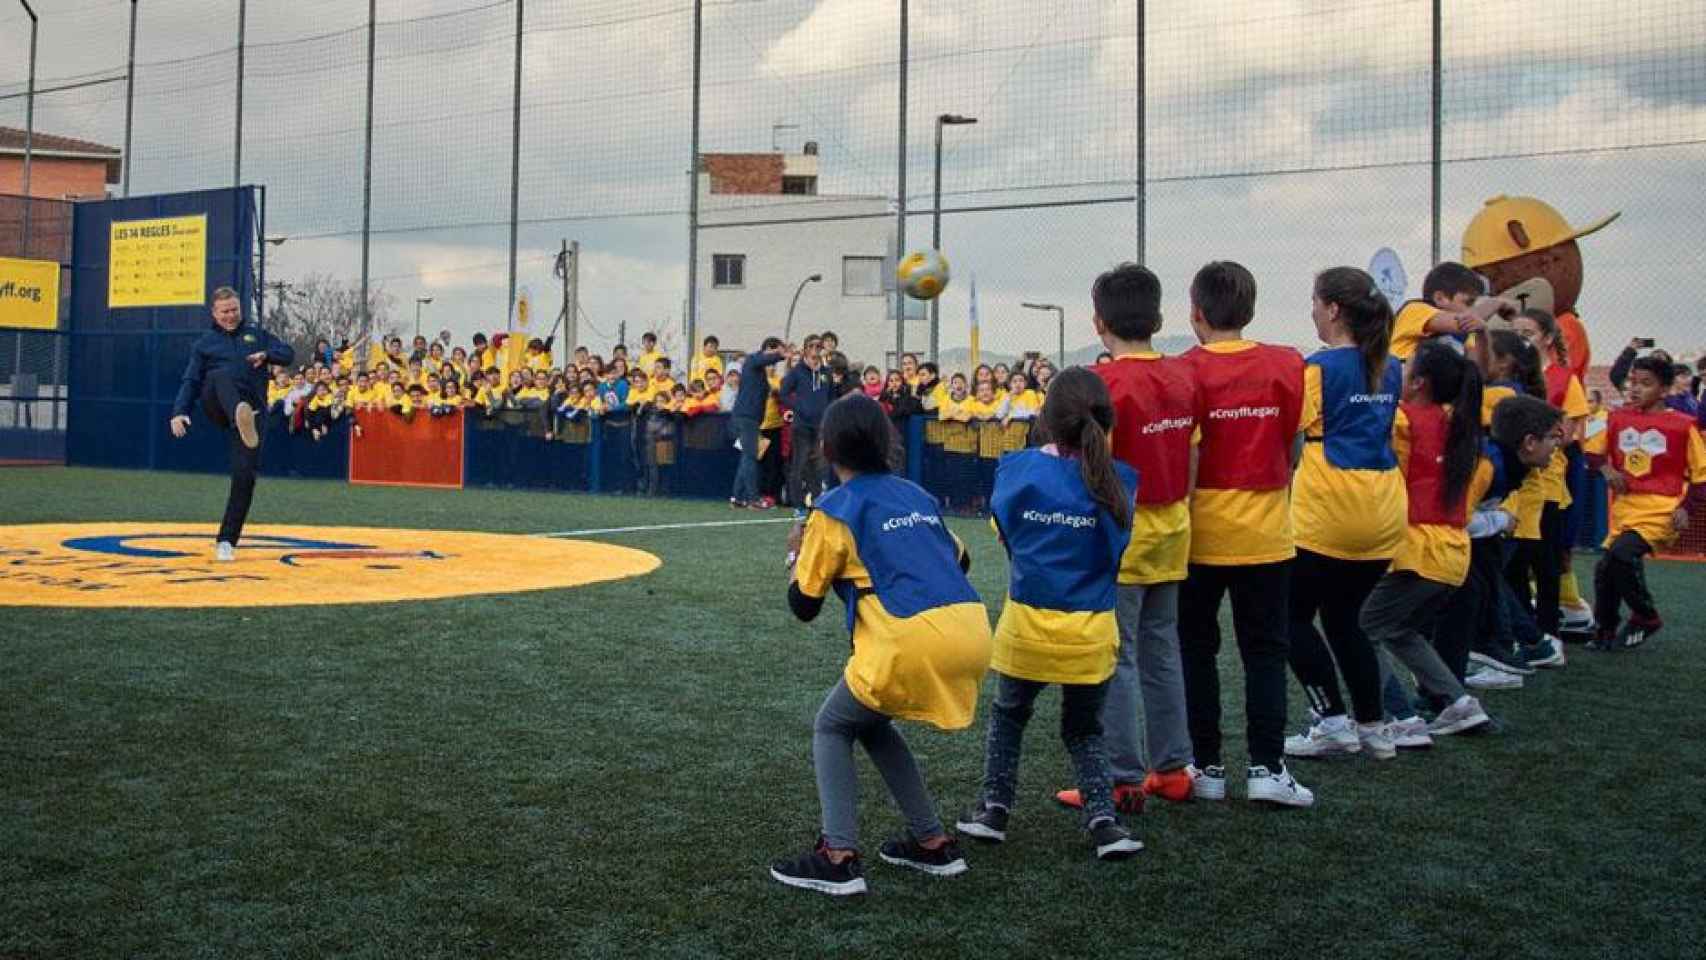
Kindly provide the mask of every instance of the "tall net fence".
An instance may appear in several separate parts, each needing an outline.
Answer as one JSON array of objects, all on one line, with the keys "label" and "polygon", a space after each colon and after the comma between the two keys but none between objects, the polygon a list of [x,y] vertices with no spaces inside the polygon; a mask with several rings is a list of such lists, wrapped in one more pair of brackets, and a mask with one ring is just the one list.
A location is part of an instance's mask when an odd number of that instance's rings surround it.
[{"label": "tall net fence", "polygon": [[[898,346],[968,366],[974,313],[985,358],[1008,359],[1032,350],[1082,363],[1095,355],[1087,287],[1102,268],[1141,256],[1164,280],[1166,336],[1188,337],[1187,280],[1204,261],[1230,257],[1251,266],[1260,287],[1256,336],[1309,346],[1309,283],[1315,271],[1393,249],[1407,269],[1411,297],[1434,259],[1456,259],[1465,226],[1492,196],[1538,196],[1578,227],[1621,211],[1611,227],[1579,240],[1584,267],[1579,307],[1602,365],[1635,336],[1650,336],[1687,358],[1704,346],[1689,284],[1706,245],[1706,201],[1697,185],[1706,154],[1706,23],[1688,0],[1603,0],[1546,6],[1508,0],[1278,0],[1218,5],[1169,0],[1065,0],[1042,9],[1013,0],[712,0],[380,0],[372,6],[343,0],[152,0],[137,7],[132,72],[130,2],[79,0],[41,12],[34,129],[129,151],[115,192],[150,193],[250,182],[267,186],[268,312],[289,315],[306,287],[369,285],[376,323],[390,332],[450,332],[455,342],[516,323],[515,299],[532,303],[530,333],[602,352],[651,330],[680,362],[690,332],[748,350],[762,335],[835,329],[856,360],[884,365]],[[955,280],[931,310],[896,295],[887,279],[897,251],[931,245],[937,228]],[[27,19],[0,11],[0,128],[26,125]],[[581,250],[575,270],[558,269],[568,243]]]}]

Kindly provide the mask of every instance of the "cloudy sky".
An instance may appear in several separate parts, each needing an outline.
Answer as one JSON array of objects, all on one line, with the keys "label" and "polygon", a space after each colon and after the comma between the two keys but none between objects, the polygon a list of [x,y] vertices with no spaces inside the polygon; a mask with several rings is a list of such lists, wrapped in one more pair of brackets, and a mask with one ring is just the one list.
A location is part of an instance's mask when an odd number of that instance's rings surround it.
[{"label": "cloudy sky", "polygon": [[[1147,4],[1147,257],[1168,288],[1167,314],[1183,331],[1183,289],[1194,268],[1212,257],[1245,261],[1260,280],[1258,335],[1307,346],[1309,277],[1326,265],[1363,264],[1383,245],[1398,250],[1417,288],[1429,260],[1429,9],[1425,0],[1261,0],[1221,5],[1174,1]],[[1633,335],[1652,334],[1688,353],[1706,346],[1692,288],[1706,263],[1706,76],[1700,69],[1706,22],[1690,0],[1579,0],[1570,4],[1446,1],[1443,255],[1455,256],[1463,226],[1486,198],[1501,193],[1539,195],[1576,223],[1622,210],[1622,220],[1583,242],[1587,277],[1582,307],[1603,358]],[[1065,304],[1076,342],[1088,341],[1087,285],[1096,272],[1136,253],[1137,85],[1136,2],[981,0],[912,2],[907,188],[911,208],[928,208],[933,115],[971,113],[980,123],[948,131],[945,207],[1110,200],[1114,202],[946,216],[943,242],[958,271],[944,302],[944,348],[964,343],[968,274],[976,272],[986,345],[1008,351],[1052,345],[1052,320],[1017,308],[1022,299]],[[685,282],[692,32],[689,0],[526,0],[522,124],[519,281],[547,303],[557,296],[549,259],[563,236],[583,243],[583,340],[605,347],[617,327],[680,329]],[[414,297],[433,296],[426,324],[466,335],[505,323],[515,4],[510,0],[379,0],[375,105],[372,272],[411,322]],[[729,0],[705,5],[702,150],[754,151],[821,143],[824,193],[897,195],[898,3],[893,0]],[[359,277],[366,6],[361,0],[249,0],[242,179],[269,186],[269,230],[290,235],[270,270],[285,279],[315,270]],[[232,181],[237,0],[142,0],[138,41],[132,192],[196,189]],[[123,78],[128,4],[121,0],[43,0],[39,87]],[[119,145],[123,136],[123,79],[40,96],[37,129]],[[0,5],[0,97],[22,90],[28,46],[24,18]],[[0,98],[0,124],[23,126],[23,100]],[[928,218],[913,217],[910,236],[928,236]]]}]

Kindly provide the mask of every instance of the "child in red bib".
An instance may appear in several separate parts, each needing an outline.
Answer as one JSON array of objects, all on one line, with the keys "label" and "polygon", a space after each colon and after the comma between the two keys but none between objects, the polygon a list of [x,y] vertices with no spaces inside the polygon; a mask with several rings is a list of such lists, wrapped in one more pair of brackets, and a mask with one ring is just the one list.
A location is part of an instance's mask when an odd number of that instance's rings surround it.
[{"label": "child in red bib", "polygon": [[[1597,634],[1592,648],[1610,652],[1639,646],[1663,626],[1645,581],[1643,557],[1687,527],[1690,485],[1706,484],[1706,444],[1692,418],[1666,407],[1665,397],[1674,382],[1674,367],[1665,357],[1649,356],[1635,360],[1626,383],[1627,404],[1609,414],[1606,429],[1587,441],[1586,451],[1606,456],[1602,472],[1612,493],[1610,528],[1594,577]],[[1628,623],[1618,626],[1624,604],[1631,610]]]}]

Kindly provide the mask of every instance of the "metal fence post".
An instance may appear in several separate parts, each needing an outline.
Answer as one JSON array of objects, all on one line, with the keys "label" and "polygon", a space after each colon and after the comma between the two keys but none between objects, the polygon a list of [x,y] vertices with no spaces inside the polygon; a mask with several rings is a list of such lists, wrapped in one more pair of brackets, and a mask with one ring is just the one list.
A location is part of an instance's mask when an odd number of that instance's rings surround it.
[{"label": "metal fence post", "polygon": [[357,369],[367,369],[367,355],[371,352],[371,317],[369,287],[373,129],[374,76],[376,21],[376,0],[369,0],[365,122],[364,172],[362,208],[361,273],[361,344],[358,348],[361,359]]},{"label": "metal fence post", "polygon": [[513,99],[512,106],[512,158],[509,230],[508,299],[509,312],[506,329],[513,329],[515,318],[517,275],[519,169],[520,108],[522,76],[524,0],[515,0],[516,10]]},{"label": "metal fence post", "polygon": [[235,105],[235,136],[233,186],[241,186],[242,180],[243,105],[245,64],[246,16],[247,0],[239,0],[237,42]]},{"label": "metal fence post", "polygon": [[[906,233],[907,199],[906,193],[907,149],[909,29],[909,0],[900,0],[899,76],[898,121],[897,191],[898,206],[896,236],[897,261],[906,255]],[[906,309],[904,294],[897,291],[895,302],[896,309],[895,354],[897,360],[904,351],[904,328]]]},{"label": "metal fence post", "polygon": [[1442,112],[1442,25],[1441,0],[1432,0],[1431,127],[1431,227],[1430,266],[1439,263],[1441,258],[1442,179],[1442,149],[1443,135]]},{"label": "metal fence post", "polygon": [[130,186],[133,161],[131,153],[133,120],[135,55],[138,5],[138,0],[130,0],[129,32],[126,81],[124,134],[122,161],[122,194],[127,199],[130,195]]},{"label": "metal fence post", "polygon": [[695,0],[693,8],[693,36],[689,184],[688,237],[686,345],[686,369],[690,372],[698,335],[698,292],[697,288],[699,209],[698,187],[702,80],[702,0]]},{"label": "metal fence post", "polygon": [[23,210],[20,255],[26,259],[29,254],[32,209],[31,184],[33,150],[33,128],[37,51],[37,38],[39,21],[28,0],[19,0],[31,20],[26,107],[26,124],[22,178]]},{"label": "metal fence post", "polygon": [[1136,262],[1143,265],[1146,260],[1146,218],[1147,214],[1146,193],[1146,70],[1146,0],[1138,0],[1136,7],[1137,55],[1136,68],[1136,153],[1135,215],[1136,223]]}]

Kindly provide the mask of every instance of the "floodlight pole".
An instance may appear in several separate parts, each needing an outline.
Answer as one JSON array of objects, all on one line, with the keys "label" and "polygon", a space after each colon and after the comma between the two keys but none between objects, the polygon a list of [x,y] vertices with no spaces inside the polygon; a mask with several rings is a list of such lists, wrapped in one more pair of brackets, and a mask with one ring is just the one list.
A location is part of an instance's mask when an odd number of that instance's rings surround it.
[{"label": "floodlight pole", "polygon": [[134,77],[138,0],[130,0],[130,10],[125,103],[125,118],[124,141],[122,159],[122,195],[127,199],[130,195],[130,188],[132,161],[131,153],[134,94]]},{"label": "floodlight pole", "polygon": [[31,22],[26,108],[26,122],[22,190],[24,196],[23,213],[23,229],[20,248],[20,255],[27,258],[29,251],[31,213],[33,204],[31,197],[31,184],[33,149],[33,124],[37,55],[37,38],[39,21],[28,0],[19,0]]},{"label": "floodlight pole", "polygon": [[247,0],[239,0],[238,20],[235,101],[235,137],[233,179],[233,187],[241,186],[242,180],[243,110],[246,41],[246,14]]},{"label": "floodlight pole", "polygon": [[[900,0],[899,23],[898,145],[897,160],[897,214],[896,243],[897,259],[906,255],[906,233],[907,199],[906,195],[909,43],[909,0]],[[897,362],[904,349],[905,296],[897,292],[895,302],[896,308],[895,353]]]},{"label": "floodlight pole", "polygon": [[[932,219],[932,248],[939,253],[941,248],[941,200],[943,145],[943,128],[947,125],[959,125],[976,124],[976,118],[952,114],[941,114],[936,117],[934,147],[934,181]],[[931,300],[929,355],[931,362],[937,362],[938,358],[940,319],[940,296]]]}]

